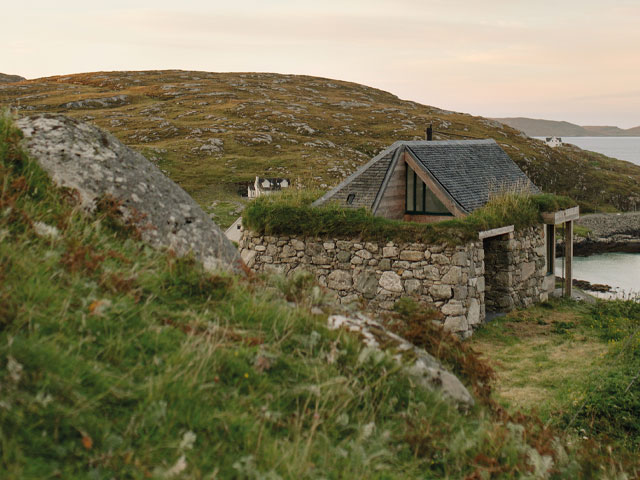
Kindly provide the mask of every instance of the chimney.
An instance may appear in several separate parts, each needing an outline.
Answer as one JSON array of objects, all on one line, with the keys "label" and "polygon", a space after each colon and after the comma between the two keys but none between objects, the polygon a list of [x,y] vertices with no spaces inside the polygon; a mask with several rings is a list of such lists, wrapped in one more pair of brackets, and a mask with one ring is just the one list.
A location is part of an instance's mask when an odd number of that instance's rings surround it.
[{"label": "chimney", "polygon": [[428,141],[432,141],[433,139],[433,130],[432,125],[429,125],[426,130],[426,140]]}]

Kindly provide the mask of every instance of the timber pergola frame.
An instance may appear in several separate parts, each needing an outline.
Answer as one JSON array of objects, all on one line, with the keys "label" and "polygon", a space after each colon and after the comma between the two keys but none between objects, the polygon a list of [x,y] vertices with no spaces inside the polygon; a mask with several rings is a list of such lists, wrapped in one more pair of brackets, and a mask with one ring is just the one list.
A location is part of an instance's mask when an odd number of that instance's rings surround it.
[{"label": "timber pergola frame", "polygon": [[[565,257],[564,262],[565,268],[564,287],[564,296],[570,298],[572,294],[572,279],[573,235],[573,222],[579,218],[579,206],[567,209],[553,212],[543,213],[541,214],[544,225],[551,225],[555,226],[561,224],[565,224]],[[508,234],[512,235],[514,231],[514,225],[506,226],[479,232],[479,239],[483,240],[492,237]],[[547,240],[553,242],[549,255],[551,255],[550,261],[555,263],[555,237]]]},{"label": "timber pergola frame", "polygon": [[[573,246],[573,222],[579,218],[579,207],[577,206],[568,209],[552,212],[542,214],[543,223],[549,225],[555,225],[564,224],[565,228],[565,256],[564,263],[565,267],[564,290],[564,296],[570,298],[572,294],[572,268]],[[552,261],[555,261],[555,237],[553,238],[554,243],[552,251],[553,257]]]}]

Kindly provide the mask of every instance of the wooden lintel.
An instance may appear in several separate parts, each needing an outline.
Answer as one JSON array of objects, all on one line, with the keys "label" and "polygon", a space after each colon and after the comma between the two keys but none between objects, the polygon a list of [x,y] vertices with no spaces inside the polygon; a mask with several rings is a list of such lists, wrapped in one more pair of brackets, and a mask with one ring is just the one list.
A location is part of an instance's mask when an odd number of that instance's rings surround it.
[{"label": "wooden lintel", "polygon": [[570,221],[577,220],[579,217],[579,206],[571,208],[554,212],[550,212],[544,213],[542,215],[543,222],[546,224],[550,224],[555,225]]},{"label": "wooden lintel", "polygon": [[507,226],[501,227],[489,230],[479,232],[479,239],[484,239],[510,233],[514,231],[514,225],[509,225]]}]

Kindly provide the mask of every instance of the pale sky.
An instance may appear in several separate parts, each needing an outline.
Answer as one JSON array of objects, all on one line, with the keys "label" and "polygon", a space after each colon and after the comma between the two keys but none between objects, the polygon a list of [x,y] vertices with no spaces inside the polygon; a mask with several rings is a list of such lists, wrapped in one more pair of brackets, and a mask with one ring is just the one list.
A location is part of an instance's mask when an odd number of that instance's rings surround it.
[{"label": "pale sky", "polygon": [[306,74],[357,82],[390,91],[399,97],[443,108],[491,117],[514,116],[564,120],[583,125],[615,125],[626,128],[640,125],[640,0],[226,0],[149,0],[135,1],[112,0],[24,0],[3,5],[3,20],[0,32],[0,72],[33,78],[91,71],[173,69],[213,71],[249,71]]}]

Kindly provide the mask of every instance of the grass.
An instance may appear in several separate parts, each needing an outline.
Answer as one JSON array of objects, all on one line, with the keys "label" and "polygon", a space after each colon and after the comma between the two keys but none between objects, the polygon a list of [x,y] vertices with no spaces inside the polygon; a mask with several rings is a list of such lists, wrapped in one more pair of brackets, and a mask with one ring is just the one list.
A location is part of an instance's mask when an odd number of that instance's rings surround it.
[{"label": "grass", "polygon": [[[395,141],[422,139],[427,125],[434,124],[435,139],[494,138],[542,191],[571,196],[579,203],[583,212],[596,211],[633,210],[640,197],[640,167],[570,146],[552,149],[540,141],[523,136],[519,131],[486,119],[402,100],[387,92],[352,83],[315,77],[261,73],[226,73],[170,71],[88,73],[31,80],[0,89],[0,105],[20,108],[24,113],[59,112],[91,122],[115,135],[126,144],[150,157],[205,208],[216,200],[227,201],[226,192],[236,192],[236,183],[254,180],[255,176],[287,177],[302,188],[326,188],[337,184],[358,167]],[[122,94],[130,96],[128,104],[101,108],[69,109],[62,106],[68,102],[86,98],[107,97]],[[223,141],[222,151],[212,152],[200,149],[210,138]],[[272,138],[270,143],[259,138],[266,134]]]},{"label": "grass", "polygon": [[588,438],[610,438],[635,454],[640,446],[640,385],[636,384],[640,370],[640,304],[634,300],[598,301],[594,306],[562,300],[509,314],[486,325],[476,332],[471,342],[473,347],[484,354],[497,373],[495,391],[496,399],[509,409],[520,409],[537,412],[544,421]]},{"label": "grass", "polygon": [[[577,306],[569,308],[563,305],[557,305],[551,310],[540,305],[523,311],[519,311],[497,319],[476,332],[471,342],[475,348],[490,358],[499,378],[495,391],[499,398],[507,407],[531,411],[536,408],[545,419],[565,402],[565,394],[563,386],[568,382],[585,382],[592,372],[584,366],[607,351],[607,345],[592,336],[588,336],[578,331],[578,325],[581,314]],[[555,396],[550,396],[550,392],[556,392]]]},{"label": "grass", "polygon": [[[309,281],[207,274],[190,258],[176,258],[169,252],[156,251],[143,244],[106,209],[89,216],[79,209],[72,192],[54,187],[41,169],[19,148],[20,134],[5,114],[0,119],[0,445],[0,470],[4,479],[81,478],[298,478],[516,478],[528,475],[557,478],[590,478],[601,473],[637,472],[637,465],[610,456],[605,445],[570,444],[562,434],[524,417],[503,416],[483,404],[464,414],[435,394],[413,386],[390,355],[363,356],[360,339],[345,331],[328,331],[325,315],[312,315],[309,307],[323,300],[320,290]],[[465,363],[458,353],[447,358]]]},{"label": "grass", "polygon": [[468,241],[477,239],[478,232],[513,224],[517,229],[523,229],[540,223],[540,212],[564,209],[576,204],[570,199],[549,194],[531,195],[509,192],[494,196],[483,208],[478,209],[463,219],[456,219],[430,224],[423,224],[385,219],[373,215],[365,209],[351,209],[332,204],[320,207],[311,206],[312,201],[319,197],[319,191],[298,191],[282,191],[276,195],[263,196],[250,203],[243,212],[243,225],[259,234],[278,235],[327,236],[337,238],[360,238],[364,240],[459,244]]}]

